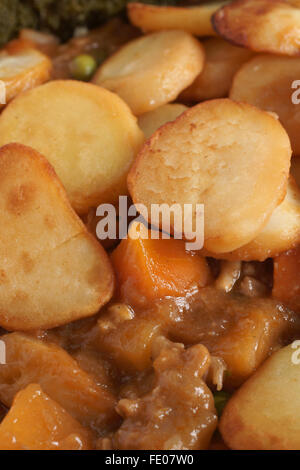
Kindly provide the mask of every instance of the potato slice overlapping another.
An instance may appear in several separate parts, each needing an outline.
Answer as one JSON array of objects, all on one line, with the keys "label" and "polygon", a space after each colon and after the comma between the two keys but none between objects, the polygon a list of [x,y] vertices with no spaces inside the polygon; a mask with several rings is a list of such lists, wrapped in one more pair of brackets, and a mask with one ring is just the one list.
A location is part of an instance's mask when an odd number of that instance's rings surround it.
[{"label": "potato slice overlapping another", "polygon": [[7,103],[20,93],[34,87],[42,84],[50,79],[52,64],[50,59],[42,53],[34,49],[27,49],[13,54],[9,54],[5,53],[0,56],[0,80],[4,83],[6,90],[6,101]]},{"label": "potato slice overlapping another", "polygon": [[173,121],[181,114],[188,109],[185,105],[177,103],[170,103],[162,106],[154,110],[144,114],[139,117],[138,123],[144,134],[147,139],[160,127],[168,122]]},{"label": "potato slice overlapping another", "polygon": [[232,252],[221,254],[203,253],[207,256],[212,256],[219,259],[223,259],[231,261],[264,261],[268,258],[276,256],[280,253],[291,249],[300,243],[300,190],[293,177],[290,177],[287,189],[287,193],[284,200],[274,211],[264,229],[260,232],[256,238],[244,246]]},{"label": "potato slice overlapping another", "polygon": [[53,327],[92,315],[98,311],[112,296],[114,285],[114,278],[111,265],[103,248],[89,233],[68,202],[65,192],[54,171],[44,157],[32,149],[19,144],[10,144],[0,149],[0,210],[3,229],[0,235],[1,278],[0,291],[0,325],[9,330],[19,329],[24,330]]},{"label": "potato slice overlapping another", "polygon": [[197,102],[211,99],[220,98],[228,96],[234,75],[244,62],[250,59],[253,53],[245,48],[237,47],[220,38],[209,38],[203,41],[203,45],[205,50],[205,64],[203,70],[190,87],[183,91],[180,98],[189,102]]},{"label": "potato slice overlapping another", "polygon": [[300,54],[299,34],[300,28],[300,4],[299,0],[237,0],[224,6],[213,15],[212,21],[215,29],[218,34],[234,44],[246,47],[254,51],[296,56]]},{"label": "potato slice overlapping another", "polygon": [[87,213],[89,209],[105,202],[113,203],[117,201],[119,194],[127,194],[126,176],[133,161],[144,140],[144,136],[138,126],[137,121],[125,103],[116,95],[100,87],[86,83],[66,80],[50,82],[20,95],[4,110],[0,117],[0,146],[13,142],[27,145],[42,153],[53,166],[66,189],[68,197],[74,209],[81,214]]},{"label": "potato slice overlapping another", "polygon": [[182,90],[189,86],[203,69],[204,61],[204,53],[203,46],[192,35],[180,30],[153,33],[129,42],[100,66],[93,80],[95,84],[100,85],[118,94],[128,104],[135,115],[143,114],[175,100]]},{"label": "potato slice overlapping another", "polygon": [[273,115],[247,104],[237,103],[227,99],[204,102],[186,111],[173,122],[166,124],[157,131],[142,149],[128,176],[129,189],[134,202],[144,204],[151,215],[151,204],[179,204],[183,211],[185,204],[191,204],[193,209],[193,227],[197,223],[196,204],[205,204],[205,234],[204,247],[214,253],[228,252],[241,247],[255,238],[262,230],[267,223],[272,213],[285,197],[290,164],[291,150],[289,139],[281,124]]},{"label": "potato slice overlapping another", "polygon": [[274,112],[278,115],[281,122],[288,133],[290,138],[294,154],[300,156],[300,107],[293,102],[293,94],[296,90],[292,87],[294,82],[300,77],[300,58],[292,57],[286,57],[263,54],[255,57],[243,65],[234,78],[232,87],[230,93],[230,98],[239,101],[247,102],[268,111]]},{"label": "potato slice overlapping another", "polygon": [[166,30],[181,29],[197,36],[207,36],[216,35],[211,23],[211,17],[225,2],[214,2],[193,7],[181,7],[163,6],[149,5],[137,2],[128,4],[128,15],[132,24],[147,32]]}]

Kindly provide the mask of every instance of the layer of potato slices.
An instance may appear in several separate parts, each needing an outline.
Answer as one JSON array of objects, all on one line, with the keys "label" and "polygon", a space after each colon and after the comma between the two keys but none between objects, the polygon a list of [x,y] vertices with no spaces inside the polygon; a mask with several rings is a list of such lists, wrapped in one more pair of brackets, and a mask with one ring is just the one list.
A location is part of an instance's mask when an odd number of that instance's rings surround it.
[{"label": "layer of potato slices", "polygon": [[30,146],[43,154],[53,166],[66,189],[68,197],[74,209],[81,214],[87,213],[89,209],[105,202],[113,203],[117,201],[119,194],[127,194],[126,176],[133,161],[144,140],[143,134],[128,107],[119,97],[105,89],[87,83],[72,81],[58,81],[45,84],[19,96],[2,112],[0,119],[0,145],[16,142]]},{"label": "layer of potato slices", "polygon": [[293,101],[293,92],[295,91],[292,86],[295,80],[300,77],[300,58],[288,57],[284,57],[264,54],[256,56],[242,66],[235,76],[230,93],[230,98],[239,101],[247,102],[263,109],[274,112],[278,115],[281,122],[288,133],[290,138],[294,154],[300,156],[300,137],[299,133],[300,119],[300,108]]},{"label": "layer of potato slices", "polygon": [[291,149],[287,134],[277,119],[273,116],[252,106],[225,99],[208,101],[191,108],[174,121],[160,128],[146,144],[141,151],[129,174],[128,181],[129,189],[134,202],[144,204],[151,215],[151,204],[178,204],[184,213],[184,204],[190,204],[193,212],[193,227],[197,222],[196,204],[205,204],[205,234],[204,247],[214,253],[228,252],[241,247],[255,238],[267,223],[272,213],[285,197],[291,156]]},{"label": "layer of potato slices", "polygon": [[243,63],[250,59],[253,54],[252,52],[244,48],[237,47],[220,38],[209,38],[203,41],[203,45],[205,50],[205,65],[203,70],[190,87],[183,91],[180,97],[182,100],[190,102],[197,102],[211,99],[220,98],[228,96],[232,81],[234,75]]},{"label": "layer of potato slices", "polygon": [[221,418],[220,429],[224,441],[231,449],[240,450],[298,450],[300,446],[300,429],[298,416],[300,383],[299,364],[299,341],[282,349],[271,356],[243,386],[236,392],[226,406]]},{"label": "layer of potato slices", "polygon": [[190,85],[203,69],[204,61],[204,51],[202,45],[192,35],[179,30],[152,33],[129,42],[107,60],[100,67],[96,73],[93,82],[118,94],[128,104],[135,115],[140,115],[175,100],[181,91]]},{"label": "layer of potato slices", "polygon": [[0,57],[0,80],[5,84],[6,92],[6,103],[10,102],[15,97],[20,93],[29,89],[31,89],[48,81],[50,78],[52,67],[51,60],[44,54],[32,48],[28,49],[22,50],[14,54],[2,54]]},{"label": "layer of potato slices", "polygon": [[32,383],[38,383],[47,394],[83,425],[90,426],[100,431],[109,429],[118,423],[118,418],[114,409],[115,399],[105,386],[98,383],[94,377],[82,369],[76,361],[62,348],[49,342],[44,342],[28,335],[17,333],[13,333],[0,337],[6,348],[6,364],[0,366],[0,399],[8,408],[12,405],[15,395],[25,387]]},{"label": "layer of potato slices", "polygon": [[267,224],[262,231],[256,238],[246,245],[232,252],[221,254],[214,254],[206,252],[205,255],[214,257],[220,259],[224,259],[232,261],[255,261],[264,261],[268,258],[276,256],[280,253],[295,247],[300,241],[300,190],[294,179],[290,177],[287,189],[287,193],[284,200],[274,211]]},{"label": "layer of potato slices", "polygon": [[52,168],[43,156],[31,148],[18,144],[10,144],[0,149],[0,210],[3,227],[0,237],[1,268],[0,303],[0,325],[8,330],[15,329],[26,330],[53,327],[92,315],[113,296],[114,278],[111,265],[103,248],[89,233],[68,202],[65,191]]},{"label": "layer of potato slices", "polygon": [[31,384],[17,394],[14,401],[11,409],[0,425],[0,450],[92,450],[92,440],[91,433],[81,425],[59,405],[45,394],[38,384]]},{"label": "layer of potato slices", "polygon": [[127,7],[129,19],[133,25],[138,27],[145,32],[149,32],[165,30],[181,29],[197,36],[207,36],[216,35],[211,23],[212,16],[225,2],[214,2],[207,4],[200,5],[196,7],[183,7],[161,6],[149,5],[137,2],[135,3],[129,3]]},{"label": "layer of potato slices", "polygon": [[217,33],[234,44],[246,47],[254,51],[296,56],[300,54],[299,34],[300,28],[300,2],[297,0],[237,0],[224,6],[213,15],[212,22]]},{"label": "layer of potato slices", "polygon": [[176,103],[170,103],[162,106],[154,110],[144,114],[139,117],[138,123],[144,134],[147,139],[151,137],[157,129],[168,122],[173,121],[181,114],[188,109],[187,107],[182,104]]}]

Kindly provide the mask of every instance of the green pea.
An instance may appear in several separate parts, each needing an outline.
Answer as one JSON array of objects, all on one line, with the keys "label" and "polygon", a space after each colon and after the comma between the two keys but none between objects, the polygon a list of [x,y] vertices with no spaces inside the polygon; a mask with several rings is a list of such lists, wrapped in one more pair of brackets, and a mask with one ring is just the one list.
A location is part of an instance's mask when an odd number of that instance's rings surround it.
[{"label": "green pea", "polygon": [[83,54],[78,56],[71,62],[70,67],[71,73],[73,78],[77,80],[87,81],[91,79],[97,68],[97,63],[95,59],[90,55],[86,54]]},{"label": "green pea", "polygon": [[226,392],[222,391],[219,391],[214,393],[215,408],[216,408],[218,416],[220,417],[224,409],[226,404],[228,401],[230,397],[230,394]]}]

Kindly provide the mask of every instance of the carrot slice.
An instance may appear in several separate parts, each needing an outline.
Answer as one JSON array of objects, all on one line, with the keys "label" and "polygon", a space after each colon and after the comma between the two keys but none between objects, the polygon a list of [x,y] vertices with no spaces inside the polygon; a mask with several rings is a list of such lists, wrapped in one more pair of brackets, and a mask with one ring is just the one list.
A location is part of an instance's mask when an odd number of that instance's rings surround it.
[{"label": "carrot slice", "polygon": [[[210,277],[210,271],[205,259],[186,251],[184,240],[164,239],[155,240],[150,238],[150,234],[145,227],[134,222],[130,229],[128,239],[123,240],[112,254],[112,260],[119,281],[121,298],[126,302],[138,304],[168,296],[181,296],[198,288],[203,287],[209,283]],[[134,232],[139,234],[135,240],[133,236]],[[144,239],[146,234],[149,239]]]}]

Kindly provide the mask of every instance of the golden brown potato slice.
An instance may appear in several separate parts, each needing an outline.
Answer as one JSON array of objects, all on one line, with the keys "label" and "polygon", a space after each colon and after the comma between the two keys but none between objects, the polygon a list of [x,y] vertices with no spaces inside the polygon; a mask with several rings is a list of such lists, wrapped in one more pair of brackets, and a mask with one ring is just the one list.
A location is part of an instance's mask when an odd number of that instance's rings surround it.
[{"label": "golden brown potato slice", "polygon": [[59,405],[45,394],[41,389],[39,385],[31,384],[23,390],[18,393],[14,401],[11,409],[0,425],[0,450],[92,450],[92,437],[90,432],[82,426]]},{"label": "golden brown potato slice", "polygon": [[246,47],[252,50],[260,52],[268,52],[279,54],[294,56],[300,54],[299,34],[300,14],[300,2],[297,0],[237,0],[226,5],[215,13],[212,18],[213,25],[217,33],[226,39],[235,44]]},{"label": "golden brown potato slice", "polygon": [[175,120],[178,116],[188,109],[187,107],[181,104],[173,103],[164,105],[154,110],[144,114],[139,117],[138,123],[144,134],[147,139],[151,137],[154,132],[160,127],[168,122]]},{"label": "golden brown potato slice", "polygon": [[215,2],[194,7],[183,7],[161,6],[149,5],[137,2],[127,4],[129,18],[132,24],[147,32],[180,29],[197,36],[210,36],[216,34],[212,26],[211,21],[212,16],[225,2]]},{"label": "golden brown potato slice", "polygon": [[203,42],[205,53],[205,65],[203,70],[191,86],[182,92],[181,97],[184,101],[193,102],[197,102],[210,99],[226,97],[228,95],[232,82],[233,76],[243,63],[250,59],[253,53],[246,49],[234,46],[220,38],[209,38]]},{"label": "golden brown potato slice", "polygon": [[299,355],[295,346],[290,345],[280,350],[271,356],[245,384],[235,393],[225,408],[220,423],[220,431],[225,442],[231,449],[244,450],[300,450],[300,432],[299,403],[300,392]]},{"label": "golden brown potato slice", "polygon": [[114,279],[111,265],[103,248],[88,232],[69,204],[64,190],[53,170],[44,157],[32,149],[19,144],[10,144],[0,150],[0,211],[3,228],[0,237],[1,274],[0,293],[0,325],[5,328],[25,330],[54,327],[96,313],[103,304],[110,300],[113,291]]},{"label": "golden brown potato slice", "polygon": [[115,202],[120,194],[126,194],[126,175],[144,139],[135,118],[126,105],[120,98],[106,90],[88,83],[72,81],[52,81],[19,96],[5,109],[0,118],[0,145],[16,142],[28,145],[44,154],[56,171],[66,189],[70,201],[74,209],[80,213],[87,213],[90,207],[96,207],[103,202]]},{"label": "golden brown potato slice", "polygon": [[52,64],[50,59],[42,53],[34,49],[27,49],[11,55],[4,54],[0,56],[0,80],[5,84],[6,90],[6,101],[7,103],[20,93],[27,90],[42,84],[50,79]]},{"label": "golden brown potato slice", "polygon": [[127,102],[134,114],[139,115],[150,111],[160,106],[175,100],[181,91],[189,86],[203,69],[204,61],[204,51],[201,44],[189,34],[183,31],[176,30],[153,33],[132,41],[123,47],[100,66],[93,80],[97,84],[116,93]]},{"label": "golden brown potato slice", "polygon": [[167,124],[158,130],[142,149],[129,174],[128,181],[130,192],[135,203],[145,204],[150,215],[152,204],[178,204],[184,209],[183,204],[193,204],[193,226],[196,227],[197,217],[195,212],[196,204],[205,204],[205,248],[215,253],[226,252],[239,248],[255,238],[262,230],[273,212],[285,196],[291,155],[289,139],[281,124],[271,115],[247,104],[239,104],[227,99],[204,102],[188,110],[173,122]]},{"label": "golden brown potato slice", "polygon": [[78,364],[66,351],[54,344],[44,342],[26,335],[14,333],[0,337],[6,347],[6,364],[0,366],[0,401],[10,408],[16,394],[30,383],[38,383],[46,393],[76,419],[83,424],[98,428],[103,430],[107,426],[112,426],[118,421],[114,409],[115,399],[109,392],[97,384],[93,377],[80,368]]},{"label": "golden brown potato slice", "polygon": [[221,254],[216,254],[205,252],[205,256],[212,256],[221,259],[236,261],[240,260],[245,261],[263,261],[270,257],[276,256],[281,253],[294,247],[300,242],[300,191],[294,179],[291,176],[287,188],[287,193],[284,200],[274,211],[267,224],[259,235],[252,241],[246,245],[232,252]]},{"label": "golden brown potato slice", "polygon": [[256,106],[262,109],[274,112],[278,115],[290,138],[294,154],[300,156],[300,108],[297,104],[293,103],[292,96],[294,92],[292,85],[295,80],[299,79],[300,75],[300,58],[288,57],[283,57],[271,55],[260,55],[253,58],[241,67],[235,76],[230,93],[230,98],[239,101],[247,102]]}]

